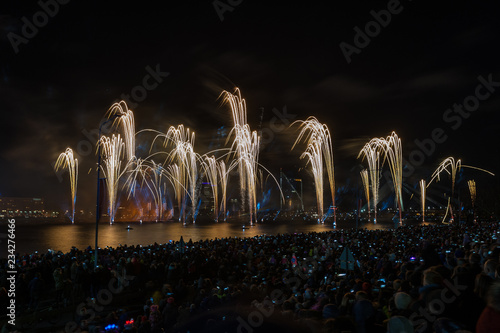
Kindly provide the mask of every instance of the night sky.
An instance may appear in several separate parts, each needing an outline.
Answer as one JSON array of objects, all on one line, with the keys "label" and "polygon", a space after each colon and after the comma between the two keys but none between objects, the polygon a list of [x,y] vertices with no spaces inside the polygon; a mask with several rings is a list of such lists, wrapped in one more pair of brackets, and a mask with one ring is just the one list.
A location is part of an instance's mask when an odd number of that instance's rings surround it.
[{"label": "night sky", "polygon": [[[0,102],[2,123],[0,153],[0,195],[5,196],[43,196],[49,206],[63,208],[69,205],[67,176],[60,181],[51,167],[59,153],[69,146],[79,155],[80,169],[77,209],[91,209],[95,196],[95,172],[96,154],[88,148],[95,143],[84,134],[94,133],[110,105],[142,84],[149,67],[165,73],[157,87],[148,91],[144,100],[133,104],[137,130],[148,128],[164,131],[171,125],[183,124],[196,132],[196,151],[206,153],[219,127],[231,127],[230,111],[218,98],[221,92],[239,87],[247,102],[249,123],[254,130],[269,128],[276,111],[287,112],[286,122],[315,116],[330,127],[333,139],[338,187],[358,183],[361,160],[356,160],[357,153],[371,137],[388,136],[394,129],[402,139],[405,160],[417,147],[415,140],[430,139],[432,131],[440,127],[447,137],[405,181],[410,187],[429,175],[444,157],[453,156],[467,164],[482,167],[500,174],[499,162],[500,60],[498,7],[493,1],[477,2],[441,1],[437,4],[417,1],[394,1],[304,2],[299,3],[240,1],[180,1],[172,2],[74,1],[59,5],[58,12],[40,25],[35,35],[20,42],[12,33],[22,39],[25,21],[33,22],[34,15],[43,22],[42,7],[35,1],[2,2]],[[262,151],[260,161],[276,174],[281,166],[291,176],[299,175],[312,183],[312,177],[296,172],[306,162],[299,159],[300,150],[290,152],[297,128],[275,132]],[[475,96],[481,77],[494,82],[488,88],[479,88],[481,96],[488,94],[466,118],[446,110]],[[394,12],[385,27],[372,23],[369,41],[358,36],[356,52],[356,26],[361,30],[381,11],[389,8]],[[498,179],[467,171],[466,179],[478,178],[478,194],[482,186],[498,189]],[[138,135],[139,153],[147,150],[151,137]],[[348,63],[340,44],[352,51]],[[280,128],[285,125],[279,120],[275,123]]]}]

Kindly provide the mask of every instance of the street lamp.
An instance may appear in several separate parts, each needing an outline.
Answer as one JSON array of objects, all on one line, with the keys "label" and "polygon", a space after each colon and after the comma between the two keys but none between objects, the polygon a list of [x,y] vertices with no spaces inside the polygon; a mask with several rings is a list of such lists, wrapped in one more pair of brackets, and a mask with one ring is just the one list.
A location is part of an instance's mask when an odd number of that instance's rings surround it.
[{"label": "street lamp", "polygon": [[[98,269],[97,268],[98,261],[97,257],[98,253],[98,225],[100,217],[99,205],[100,183],[100,175],[101,153],[99,140],[98,142],[98,150],[97,155],[98,153],[97,174],[97,186],[96,209],[96,214],[95,237],[95,255],[94,270]],[[121,116],[116,114],[111,117],[102,123],[99,128],[98,140],[101,138],[101,132],[103,125]]]}]

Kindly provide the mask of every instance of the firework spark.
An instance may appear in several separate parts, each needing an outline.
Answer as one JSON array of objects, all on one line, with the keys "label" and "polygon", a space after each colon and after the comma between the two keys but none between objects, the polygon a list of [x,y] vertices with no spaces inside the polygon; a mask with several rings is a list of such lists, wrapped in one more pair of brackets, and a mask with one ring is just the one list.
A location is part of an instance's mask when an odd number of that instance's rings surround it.
[{"label": "firework spark", "polygon": [[431,184],[434,179],[440,180],[440,176],[443,171],[451,175],[452,186],[451,191],[451,196],[448,202],[451,219],[453,222],[454,218],[453,210],[451,204],[451,200],[454,196],[455,184],[456,178],[456,174],[463,168],[468,168],[481,171],[489,174],[493,176],[495,175],[487,170],[472,166],[466,165],[462,165],[461,161],[460,159],[456,160],[452,157],[448,157],[442,161],[438,167],[434,172],[431,180],[427,186]]},{"label": "firework spark", "polygon": [[[452,157],[449,157],[444,160],[441,163],[432,175],[431,180],[427,186],[429,186],[434,180],[435,179],[440,180],[440,176],[443,171],[451,175],[452,181],[452,186],[451,197],[455,196],[454,195],[455,183],[456,175],[457,171],[460,171],[461,167],[462,167],[460,159],[456,160]],[[449,168],[450,170],[447,169]]]},{"label": "firework spark", "polygon": [[401,141],[395,132],[392,132],[391,135],[386,138],[383,145],[385,154],[384,161],[388,162],[397,202],[399,207],[399,223],[402,224],[402,212],[403,208],[402,193],[402,150]]},{"label": "firework spark", "polygon": [[476,184],[474,180],[469,180],[468,182],[468,186],[471,198],[471,203],[473,208],[474,208],[476,199]]},{"label": "firework spark", "polygon": [[130,197],[132,193],[135,195],[136,184],[138,184],[142,187],[146,186],[152,195],[155,205],[156,219],[161,221],[163,217],[163,206],[166,190],[166,182],[165,184],[166,173],[161,164],[158,164],[153,161],[139,159],[135,164],[135,168],[131,171],[126,183],[129,189],[129,193],[128,196]]},{"label": "firework spark", "polygon": [[317,206],[319,221],[324,222],[323,216],[324,214],[323,209],[324,205],[323,196],[323,164],[322,157],[321,144],[319,140],[316,139],[309,142],[305,152],[301,156],[301,158],[307,157],[308,161],[311,165],[312,170],[314,178],[315,188],[317,202]]},{"label": "firework spark", "polygon": [[113,134],[111,138],[104,136],[101,137],[98,143],[101,147],[104,158],[101,164],[101,168],[105,176],[107,187],[109,203],[109,210],[110,224],[114,223],[116,211],[116,203],[118,192],[119,179],[123,175],[122,164],[123,152],[124,144],[120,134],[116,135]]},{"label": "firework spark", "polygon": [[422,222],[426,221],[425,220],[425,211],[426,193],[426,183],[424,179],[423,179],[418,183],[420,184],[421,198],[422,219]]},{"label": "firework spark", "polygon": [[229,104],[232,112],[233,122],[233,127],[227,138],[228,141],[234,134],[234,139],[231,148],[237,161],[240,180],[240,185],[242,205],[244,206],[247,199],[248,203],[248,208],[250,223],[253,224],[257,218],[257,211],[256,188],[260,138],[257,131],[251,131],[250,127],[247,122],[247,112],[245,99],[241,98],[240,90],[237,87],[234,94],[227,91],[223,91],[224,101]]},{"label": "firework spark", "polygon": [[114,116],[118,116],[113,122],[113,126],[120,127],[120,125],[123,132],[123,137],[125,146],[126,158],[127,162],[132,160],[135,156],[136,143],[135,142],[135,123],[133,111],[128,109],[128,107],[125,101],[121,101],[113,104],[108,110],[106,114],[108,119]]},{"label": "firework spark", "polygon": [[384,146],[384,139],[375,138],[366,143],[365,145],[358,154],[358,158],[362,155],[367,160],[368,164],[368,170],[369,178],[371,185],[373,202],[374,214],[374,224],[377,220],[377,206],[379,198],[380,170],[380,156]]},{"label": "firework spark", "polygon": [[72,211],[71,220],[73,224],[75,220],[75,210],[77,189],[78,173],[78,160],[74,156],[73,152],[71,148],[67,148],[64,152],[60,154],[55,164],[54,168],[56,172],[67,167],[69,175],[71,192],[72,204]]},{"label": "firework spark", "polygon": [[226,207],[227,192],[228,178],[228,173],[226,170],[226,165],[224,161],[219,161],[217,165],[218,174],[219,180],[220,178],[221,190],[222,197],[221,202],[221,209],[224,215],[224,221],[226,221],[227,214],[226,213],[227,208]]},{"label": "firework spark", "polygon": [[202,166],[208,179],[210,184],[214,202],[214,220],[218,223],[218,217],[219,213],[218,208],[218,176],[219,172],[218,168],[218,164],[214,156],[211,157],[205,156],[205,160],[202,162]]},{"label": "firework spark", "polygon": [[174,190],[174,194],[177,201],[179,213],[179,222],[185,221],[185,206],[184,204],[186,195],[184,193],[188,194],[188,192],[184,185],[185,184],[184,169],[180,167],[176,164],[172,165],[169,165],[166,170],[167,176],[168,174],[168,179],[172,186]]},{"label": "firework spark", "polygon": [[182,124],[177,127],[178,128],[171,126],[166,134],[164,143],[165,147],[170,141],[174,145],[173,149],[170,154],[170,161],[175,161],[179,168],[178,172],[176,171],[174,175],[178,174],[179,178],[174,181],[181,184],[183,188],[187,189],[191,202],[191,207],[193,222],[195,224],[196,216],[196,211],[198,200],[197,182],[198,178],[198,161],[200,158],[194,150],[195,133],[185,128]]},{"label": "firework spark", "polygon": [[443,171],[451,175],[452,186],[451,191],[451,195],[448,201],[447,208],[443,222],[443,224],[449,210],[452,223],[454,220],[454,216],[452,204],[451,200],[454,196],[455,183],[456,177],[457,172],[460,171],[461,167],[462,167],[460,159],[456,160],[452,157],[449,157],[444,160],[441,163],[438,167],[434,172],[428,186],[434,181],[434,179],[440,180],[440,176]]},{"label": "firework spark", "polygon": [[370,215],[371,211],[370,206],[370,200],[369,175],[368,170],[365,169],[360,172],[360,173],[362,180],[364,191],[367,202],[368,216],[368,220],[370,220]]},{"label": "firework spark", "polygon": [[299,123],[301,129],[298,136],[293,145],[292,150],[303,138],[307,145],[306,151],[301,155],[301,159],[307,157],[312,167],[314,176],[319,218],[323,223],[323,158],[326,167],[332,200],[332,205],[334,208],[334,223],[336,223],[335,190],[333,151],[330,132],[326,124],[322,124],[314,117],[310,117],[303,121],[296,121],[292,124]]}]

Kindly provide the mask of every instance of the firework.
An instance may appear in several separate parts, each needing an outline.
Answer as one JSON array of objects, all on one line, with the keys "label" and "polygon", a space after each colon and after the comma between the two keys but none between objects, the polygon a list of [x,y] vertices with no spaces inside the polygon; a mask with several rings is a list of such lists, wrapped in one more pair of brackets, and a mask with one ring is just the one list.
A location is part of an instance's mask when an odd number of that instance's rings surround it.
[{"label": "firework", "polygon": [[75,210],[77,189],[78,173],[78,160],[74,156],[73,152],[71,148],[67,148],[64,152],[60,154],[55,164],[54,168],[56,172],[67,167],[69,175],[71,192],[72,204],[72,211],[71,220],[74,224],[75,216]]},{"label": "firework", "polygon": [[[444,160],[441,163],[438,167],[434,172],[428,186],[434,181],[434,179],[440,180],[440,176],[443,171],[451,175],[452,186],[451,189],[451,195],[448,201],[447,208],[445,215],[445,219],[449,210],[450,212],[451,222],[454,218],[453,208],[451,205],[451,200],[454,196],[455,183],[457,171],[460,171],[461,167],[462,167],[460,159],[456,160],[452,157],[449,157]],[[443,221],[444,224],[444,218]]]},{"label": "firework", "polygon": [[421,179],[419,183],[420,184],[421,198],[422,219],[422,222],[426,221],[425,220],[425,211],[426,193],[426,184],[425,180]]},{"label": "firework", "polygon": [[334,223],[336,223],[335,194],[334,168],[333,151],[330,132],[326,124],[322,124],[314,117],[310,117],[303,121],[297,121],[292,124],[299,123],[301,130],[292,148],[303,139],[307,144],[306,151],[301,155],[301,159],[307,157],[312,166],[314,175],[319,218],[323,221],[323,157],[327,172],[332,200],[332,205],[334,208]]},{"label": "firework", "polygon": [[474,180],[469,180],[468,182],[468,186],[471,198],[471,203],[473,208],[474,208],[476,197],[476,184]]},{"label": "firework", "polygon": [[165,147],[170,142],[174,145],[173,149],[169,155],[171,161],[175,161],[179,168],[177,182],[181,184],[183,188],[187,189],[191,202],[193,222],[194,223],[196,219],[196,209],[198,201],[197,189],[198,171],[198,162],[199,156],[194,150],[195,133],[185,128],[182,124],[177,127],[178,128],[171,126],[165,136]]},{"label": "firework", "polygon": [[185,185],[183,168],[179,167],[179,166],[175,164],[173,165],[169,165],[166,172],[168,177],[168,179],[172,186],[174,190],[174,194],[177,201],[179,212],[179,222],[185,221],[185,213],[184,204],[185,198],[184,191],[187,195],[188,192],[184,185]]},{"label": "firework", "polygon": [[199,165],[204,163],[200,156],[194,151],[195,133],[181,124],[176,127],[172,126],[168,128],[167,134],[152,130],[142,130],[157,133],[152,142],[150,152],[157,140],[163,138],[163,147],[172,146],[172,150],[168,153],[164,152],[158,152],[151,155],[147,158],[151,158],[155,155],[162,153],[166,153],[167,157],[164,162],[164,165],[168,165],[165,170],[167,176],[173,187],[179,210],[179,221],[186,222],[186,194],[191,201],[191,212],[194,224],[195,223],[197,206],[199,199],[199,184],[198,180],[199,169]]},{"label": "firework", "polygon": [[371,213],[370,204],[370,198],[369,179],[369,175],[368,170],[365,169],[360,172],[360,173],[362,180],[364,191],[367,202],[368,216],[368,220],[370,220],[370,211]]},{"label": "firework", "polygon": [[[461,161],[460,159],[456,160],[452,157],[448,157],[442,161],[438,167],[434,172],[428,186],[431,184],[434,179],[440,180],[440,176],[443,171],[451,175],[452,186],[451,191],[451,195],[450,199],[454,197],[454,193],[456,177],[457,172],[461,170],[463,167],[481,171],[489,174],[493,176],[494,174],[487,170],[472,166],[466,165],[462,165]],[[453,222],[454,218],[453,210],[451,204],[451,200],[448,200],[448,204],[450,212],[451,219]],[[447,211],[448,213],[448,206]]]},{"label": "firework", "polygon": [[[448,201],[447,206],[445,213],[443,217],[442,223],[445,224],[451,224],[449,223],[453,222],[453,213],[451,207],[451,197],[448,197]],[[450,212],[450,217],[451,215],[450,222],[446,222],[446,218],[448,214],[448,212]]]},{"label": "firework", "polygon": [[220,178],[221,190],[222,197],[221,200],[221,209],[224,215],[224,221],[226,221],[226,198],[227,192],[228,176],[228,172],[226,172],[226,165],[224,161],[219,161],[217,165],[218,174],[219,180]]},{"label": "firework", "polygon": [[230,106],[232,112],[233,122],[233,127],[228,136],[227,141],[234,135],[234,139],[231,147],[237,162],[240,180],[240,192],[243,207],[248,200],[248,208],[250,223],[253,224],[257,217],[256,214],[257,210],[256,189],[257,174],[260,138],[255,130],[252,132],[247,122],[247,117],[246,102],[241,96],[240,90],[237,87],[234,94],[227,91],[222,92],[224,99]]},{"label": "firework", "polygon": [[377,220],[377,206],[379,198],[380,171],[380,156],[384,146],[384,139],[374,138],[363,147],[358,155],[358,158],[363,155],[363,158],[366,158],[368,165],[368,170],[369,178],[371,185],[373,202],[374,214],[374,224]]},{"label": "firework", "polygon": [[401,141],[395,132],[392,132],[390,136],[385,139],[384,149],[385,153],[384,161],[387,161],[390,169],[392,179],[397,202],[399,207],[399,220],[402,225],[402,212],[403,208],[402,193],[402,150]]},{"label": "firework", "polygon": [[129,189],[129,198],[132,193],[135,193],[136,184],[138,184],[142,187],[146,186],[152,195],[155,205],[156,219],[160,221],[163,217],[163,204],[166,190],[165,178],[166,174],[161,164],[158,164],[153,161],[138,159],[135,164],[135,168],[131,171],[126,183]]},{"label": "firework", "polygon": [[[432,175],[431,180],[427,186],[429,186],[434,180],[435,179],[440,180],[440,176],[443,171],[451,175],[452,181],[452,186],[451,197],[455,196],[454,195],[454,192],[456,175],[457,171],[460,171],[461,167],[461,161],[460,159],[456,160],[452,157],[449,157],[444,160],[441,163]],[[447,169],[449,168],[450,170]]]},{"label": "firework", "polygon": [[214,218],[217,223],[218,221],[218,188],[217,190],[218,182],[218,176],[219,172],[218,168],[218,164],[214,156],[211,157],[205,156],[205,160],[202,163],[203,168],[208,179],[209,180],[213,196],[214,204]]},{"label": "firework", "polygon": [[317,206],[319,221],[324,222],[323,215],[323,168],[322,153],[321,144],[319,140],[311,140],[308,145],[305,152],[301,156],[301,158],[307,157],[308,161],[311,165],[312,170],[314,178],[315,188],[317,202]]},{"label": "firework", "polygon": [[108,110],[106,115],[108,119],[114,116],[118,116],[113,122],[113,126],[121,127],[123,134],[123,138],[125,146],[125,153],[127,162],[132,160],[135,156],[136,143],[135,142],[135,123],[133,111],[128,109],[128,107],[125,101],[121,101],[113,104]]},{"label": "firework", "polygon": [[114,135],[113,133],[112,138],[104,136],[101,137],[98,143],[101,147],[104,158],[101,164],[101,168],[105,176],[107,187],[109,203],[109,209],[110,223],[113,225],[116,211],[116,201],[118,193],[118,186],[120,177],[123,176],[122,163],[124,143],[120,135]]}]

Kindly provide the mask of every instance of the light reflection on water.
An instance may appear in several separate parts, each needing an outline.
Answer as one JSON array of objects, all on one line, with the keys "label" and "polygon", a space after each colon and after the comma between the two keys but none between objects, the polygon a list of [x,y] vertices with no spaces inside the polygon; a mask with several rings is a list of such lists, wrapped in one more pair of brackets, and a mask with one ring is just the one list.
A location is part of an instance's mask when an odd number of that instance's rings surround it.
[{"label": "light reflection on water", "polygon": [[[185,241],[192,239],[193,241],[227,237],[251,237],[264,234],[320,232],[334,230],[333,224],[296,223],[266,224],[258,224],[254,226],[247,225],[248,229],[242,229],[242,223],[197,223],[184,226],[179,223],[170,222],[156,223],[135,223],[118,223],[111,225],[105,223],[99,224],[99,247],[125,245],[146,245],[155,243],[165,243],[170,240],[177,241],[182,235]],[[20,222],[16,224],[16,251],[22,253],[31,253],[35,251],[45,252],[48,248],[65,252],[70,250],[72,246],[83,249],[89,246],[94,247],[95,241],[95,224],[90,223],[72,224],[26,223]],[[394,228],[394,224],[388,220],[375,223],[360,223],[359,227],[370,229],[387,229]],[[339,221],[336,229],[355,228],[355,222]],[[2,246],[1,255],[5,256],[4,246]],[[126,230],[127,226],[131,226],[132,230]]]}]

